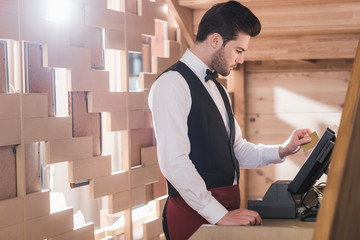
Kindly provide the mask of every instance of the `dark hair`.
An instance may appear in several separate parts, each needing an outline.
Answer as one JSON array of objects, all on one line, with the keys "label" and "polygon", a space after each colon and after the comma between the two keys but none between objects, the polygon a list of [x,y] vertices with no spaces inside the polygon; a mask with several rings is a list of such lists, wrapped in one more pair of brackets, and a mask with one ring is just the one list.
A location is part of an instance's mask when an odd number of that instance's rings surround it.
[{"label": "dark hair", "polygon": [[219,33],[222,37],[224,41],[223,46],[229,41],[237,38],[239,32],[242,32],[249,35],[249,36],[254,37],[259,34],[261,29],[261,25],[259,20],[249,9],[238,2],[234,1],[228,1],[228,2],[216,4],[204,14],[199,24],[198,31],[196,38],[196,42],[201,42],[205,40],[209,34],[215,33]]}]

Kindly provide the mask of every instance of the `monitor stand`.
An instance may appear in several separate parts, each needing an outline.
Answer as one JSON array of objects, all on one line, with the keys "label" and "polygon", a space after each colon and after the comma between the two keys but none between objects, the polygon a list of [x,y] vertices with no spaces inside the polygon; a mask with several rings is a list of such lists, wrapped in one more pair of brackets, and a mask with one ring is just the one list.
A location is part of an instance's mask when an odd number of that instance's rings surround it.
[{"label": "monitor stand", "polygon": [[280,218],[289,219],[297,217],[297,212],[296,203],[292,194],[287,190],[288,186],[291,181],[275,181],[270,187],[264,196],[262,200],[248,200],[248,209],[251,210],[257,211],[262,218]]}]

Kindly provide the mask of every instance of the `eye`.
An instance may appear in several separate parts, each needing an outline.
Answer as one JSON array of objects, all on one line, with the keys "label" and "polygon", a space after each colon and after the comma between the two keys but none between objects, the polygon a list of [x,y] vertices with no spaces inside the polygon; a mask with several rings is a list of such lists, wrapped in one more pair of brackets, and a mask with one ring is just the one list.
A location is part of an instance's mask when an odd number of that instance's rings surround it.
[{"label": "eye", "polygon": [[239,54],[240,54],[244,52],[242,50],[238,50],[237,48],[236,53]]}]

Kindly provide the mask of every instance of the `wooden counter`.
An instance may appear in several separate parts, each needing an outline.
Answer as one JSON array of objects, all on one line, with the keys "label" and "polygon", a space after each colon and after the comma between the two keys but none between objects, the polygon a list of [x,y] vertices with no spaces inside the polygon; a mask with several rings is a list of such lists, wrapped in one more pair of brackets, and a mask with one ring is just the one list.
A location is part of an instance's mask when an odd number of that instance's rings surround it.
[{"label": "wooden counter", "polygon": [[201,226],[199,230],[189,239],[193,240],[204,239],[208,240],[215,239],[213,240],[224,239],[257,239],[296,240],[308,240],[312,239],[314,233],[315,227],[315,222],[303,222],[298,219],[263,219],[263,225],[259,226],[219,226],[206,224]]}]

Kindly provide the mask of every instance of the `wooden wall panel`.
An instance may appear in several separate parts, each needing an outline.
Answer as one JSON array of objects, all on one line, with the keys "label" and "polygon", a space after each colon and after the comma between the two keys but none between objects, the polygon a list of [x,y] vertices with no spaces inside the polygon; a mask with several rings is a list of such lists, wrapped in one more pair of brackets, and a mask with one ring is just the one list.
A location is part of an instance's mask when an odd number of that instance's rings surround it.
[{"label": "wooden wall panel", "polygon": [[24,106],[23,114],[24,118],[42,118],[47,117],[49,116],[48,101],[48,97],[47,93],[33,93],[29,94],[23,94],[22,96],[23,100],[23,108]]},{"label": "wooden wall panel", "polygon": [[1,94],[0,92],[0,120],[3,119],[19,119],[20,117],[20,94]]},{"label": "wooden wall panel", "polygon": [[37,142],[33,143],[27,143],[25,146],[25,161],[26,169],[25,167],[26,173],[26,192],[27,194],[40,191],[40,165],[39,148],[39,144],[40,143]]},{"label": "wooden wall panel", "polygon": [[7,91],[6,80],[7,82],[6,75],[6,58],[5,46],[6,48],[5,42],[1,42],[0,40],[0,93],[6,93]]},{"label": "wooden wall panel", "polygon": [[94,179],[100,177],[107,176],[111,174],[111,156],[109,155],[107,156],[97,156],[90,158],[81,159],[70,161],[69,162],[68,171],[69,182],[72,183],[89,180],[90,179]]},{"label": "wooden wall panel", "polygon": [[[175,35],[168,39],[166,27],[169,14],[165,1],[134,1],[122,3],[121,12],[108,9],[108,2],[92,0],[80,1],[71,1],[71,12],[63,22],[50,21],[46,0],[16,1],[4,0],[0,4],[0,34],[0,39],[13,39],[14,43],[9,52],[11,65],[11,79],[20,94],[0,94],[0,144],[1,160],[6,156],[8,164],[1,164],[0,175],[7,178],[0,183],[12,189],[13,193],[4,198],[15,197],[17,193],[25,197],[26,215],[23,208],[10,210],[20,214],[21,221],[8,226],[0,226],[0,239],[94,239],[94,225],[90,224],[78,229],[73,229],[72,209],[50,214],[50,193],[40,191],[39,154],[44,154],[46,164],[51,164],[68,161],[69,181],[74,182],[90,180],[90,198],[99,198],[105,196],[115,197],[121,193],[129,192],[123,196],[128,203],[125,208],[113,207],[112,212],[125,211],[125,228],[106,232],[115,235],[125,231],[126,238],[132,239],[132,207],[144,204],[161,193],[153,183],[159,180],[159,168],[154,151],[149,154],[142,167],[111,174],[111,156],[103,156],[101,150],[101,124],[100,113],[107,113],[111,122],[108,131],[126,131],[128,142],[124,142],[122,147],[124,166],[136,166],[141,164],[141,148],[152,146],[154,140],[151,115],[147,105],[148,92],[157,71],[161,71],[179,58],[179,43],[175,42]],[[140,92],[110,92],[109,72],[104,71],[104,49],[119,49],[124,57],[130,51],[140,52],[147,51],[146,71],[152,72],[152,78]],[[55,117],[55,68],[65,69],[66,73],[66,89],[69,93],[69,109],[70,117]],[[160,36],[153,46],[162,49],[161,59],[157,63],[156,68],[151,67],[153,56],[158,54],[151,51],[150,39],[156,34]],[[128,59],[119,66],[123,71],[121,82],[128,82]],[[0,41],[0,59],[4,59],[5,54],[2,41]],[[0,92],[5,93],[4,80],[0,78]],[[18,145],[17,160],[12,150],[14,144]],[[4,70],[4,62],[0,60],[0,77]],[[39,142],[45,142],[44,152],[39,146]],[[0,213],[0,222],[7,219]],[[143,41],[147,41],[148,45],[144,48]],[[26,80],[22,81],[20,76],[25,76]],[[165,186],[162,181],[161,190]],[[1,187],[1,195],[5,193]],[[156,24],[158,33],[155,33]]]},{"label": "wooden wall panel", "polygon": [[24,230],[24,225],[23,223],[19,223],[19,224],[12,225],[8,227],[0,228],[0,239],[5,240],[22,240],[24,239],[24,235],[23,228]]},{"label": "wooden wall panel", "polygon": [[50,192],[48,191],[38,191],[38,192],[27,194],[25,198],[26,210],[26,218],[29,219],[37,218],[42,216],[49,215],[50,213]]},{"label": "wooden wall panel", "polygon": [[[309,128],[313,131],[316,131],[320,137],[328,126],[334,129],[334,125],[339,125],[342,110],[346,91],[350,75],[350,71],[331,71],[331,69],[326,70],[320,66],[321,71],[315,71],[315,67],[311,72],[305,69],[294,71],[280,71],[280,64],[278,72],[271,71],[267,72],[266,70],[246,73],[246,106],[247,110],[246,123],[246,134],[247,138],[250,142],[267,144],[283,144],[295,128]],[[296,154],[289,157],[283,164],[277,165],[272,165],[265,167],[248,171],[247,182],[247,196],[252,199],[262,197],[270,185],[277,180],[292,180],[310,152],[305,153],[301,150]]]},{"label": "wooden wall panel", "polygon": [[116,193],[125,191],[125,190],[129,189],[129,182],[128,175],[129,173],[125,171],[121,171],[123,172],[112,173],[114,174],[90,180],[90,197],[93,199]]},{"label": "wooden wall panel", "polygon": [[23,220],[24,213],[23,198],[18,197],[5,200],[1,200],[0,203],[0,211],[2,218],[0,218],[0,228],[1,228],[17,224],[22,222]]},{"label": "wooden wall panel", "polygon": [[66,240],[70,239],[83,240],[93,240],[95,239],[94,232],[94,223],[89,223],[87,224],[86,224],[69,232],[64,233],[51,238],[48,240]]},{"label": "wooden wall panel", "polygon": [[140,159],[141,149],[141,148],[151,146],[153,145],[153,130],[151,129],[147,129],[143,128],[141,129],[135,129],[128,131],[130,132],[131,150],[131,155],[130,163],[131,161],[131,166],[136,166],[141,165]]},{"label": "wooden wall panel", "polygon": [[17,13],[18,6],[18,2],[13,1],[9,0],[4,0],[6,1],[2,1],[0,12],[0,38],[5,39],[18,39],[18,11]]},{"label": "wooden wall panel", "polygon": [[92,136],[88,136],[86,137],[81,137],[65,139],[53,140],[45,142],[44,156],[44,160],[46,164],[68,161],[79,159],[89,158],[93,156],[92,142],[93,142]]},{"label": "wooden wall panel", "polygon": [[43,239],[55,236],[71,230],[73,229],[73,209],[72,208],[40,217],[29,220],[27,223],[26,239],[30,240],[34,240]]},{"label": "wooden wall panel", "polygon": [[16,162],[14,150],[14,146],[4,146],[0,147],[0,186],[1,191],[0,192],[0,200],[10,199],[11,198],[15,198],[17,193],[16,176]]},{"label": "wooden wall panel", "polygon": [[100,155],[100,113],[87,113],[86,97],[86,93],[82,92],[72,92],[72,111],[73,133],[73,137],[79,137],[92,136],[93,140],[93,155],[95,156]]},{"label": "wooden wall panel", "polygon": [[70,117],[50,117],[48,118],[32,118],[24,119],[24,126],[23,130],[24,140],[26,143],[31,142],[58,139],[71,138],[71,128],[72,126]]},{"label": "wooden wall panel", "polygon": [[27,67],[26,65],[28,77],[27,79],[29,86],[28,93],[46,93],[48,97],[48,116],[54,116],[55,114],[54,90],[55,86],[54,77],[54,73],[52,68],[43,68],[42,49],[42,45],[37,44],[26,43],[28,56]]}]

